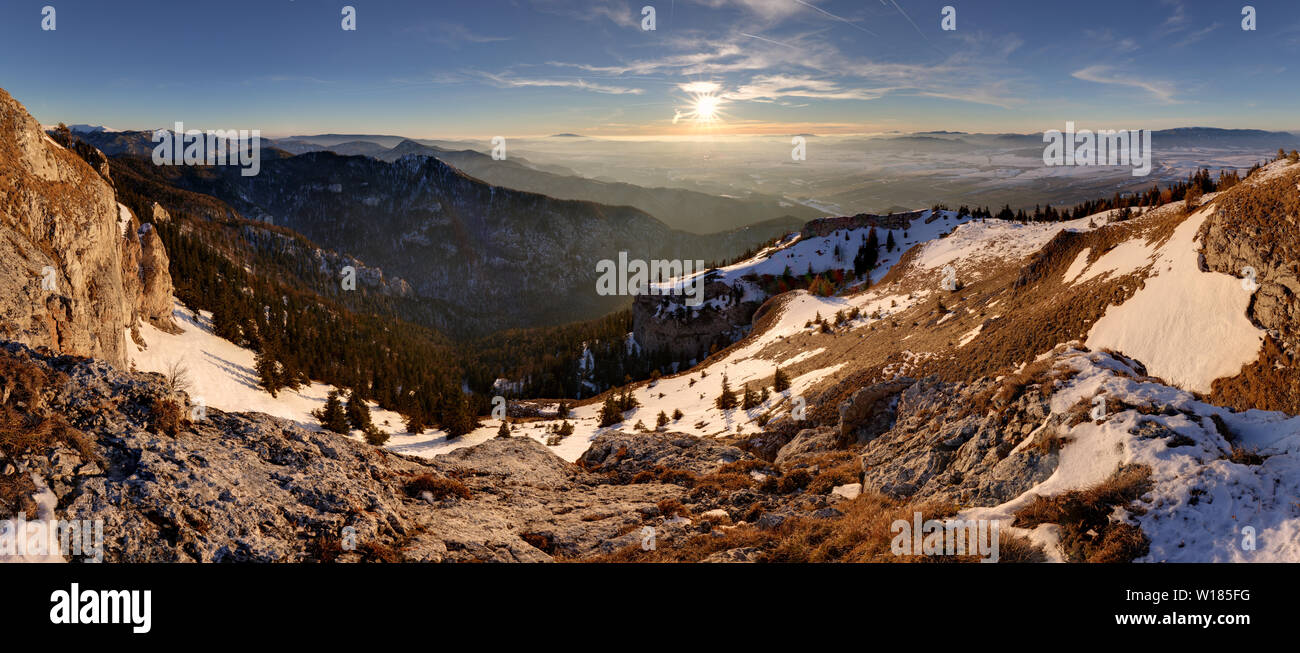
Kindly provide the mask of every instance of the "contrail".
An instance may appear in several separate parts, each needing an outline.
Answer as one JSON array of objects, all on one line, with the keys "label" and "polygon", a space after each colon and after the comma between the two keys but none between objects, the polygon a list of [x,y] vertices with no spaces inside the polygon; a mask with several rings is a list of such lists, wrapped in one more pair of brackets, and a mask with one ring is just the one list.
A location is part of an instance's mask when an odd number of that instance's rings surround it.
[{"label": "contrail", "polygon": [[793,0],[798,4],[805,6],[821,13],[836,20],[843,22],[853,27],[878,38],[879,35],[861,26],[854,22],[824,10],[816,6],[800,0]]},{"label": "contrail", "polygon": [[[895,8],[914,28],[923,39],[942,54],[946,54],[929,40],[927,36],[920,29],[912,19],[905,12],[899,5],[896,0],[888,0]],[[796,0],[794,1],[798,2],[801,0]]]},{"label": "contrail", "polygon": [[795,46],[759,36],[751,34],[741,32],[740,34],[744,36],[793,49],[799,49],[795,47]]}]

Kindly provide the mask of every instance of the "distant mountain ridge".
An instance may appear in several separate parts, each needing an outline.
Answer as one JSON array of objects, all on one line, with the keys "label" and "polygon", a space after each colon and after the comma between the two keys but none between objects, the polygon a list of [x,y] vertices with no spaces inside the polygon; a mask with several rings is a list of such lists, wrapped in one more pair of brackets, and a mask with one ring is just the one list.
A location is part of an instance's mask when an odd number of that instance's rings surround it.
[{"label": "distant mountain ridge", "polygon": [[704,237],[675,230],[636,208],[566,200],[489,185],[433,157],[409,155],[392,162],[325,151],[265,161],[259,176],[243,178],[235,167],[147,167],[161,183],[222,199],[246,217],[292,229],[328,249],[345,252],[406,281],[417,296],[451,304],[463,322],[456,331],[482,334],[503,328],[546,325],[596,318],[630,304],[631,298],[596,294],[596,263],[625,251],[634,259],[728,260],[783,232],[785,223],[767,224]]}]

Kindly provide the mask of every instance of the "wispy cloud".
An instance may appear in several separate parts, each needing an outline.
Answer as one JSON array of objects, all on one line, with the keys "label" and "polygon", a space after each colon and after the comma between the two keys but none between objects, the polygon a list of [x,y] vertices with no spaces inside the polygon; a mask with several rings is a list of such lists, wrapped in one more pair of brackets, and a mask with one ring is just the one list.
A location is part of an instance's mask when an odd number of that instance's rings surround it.
[{"label": "wispy cloud", "polygon": [[443,22],[438,22],[427,24],[411,26],[403,30],[408,33],[422,34],[430,41],[447,47],[456,48],[466,44],[483,44],[510,41],[512,37],[488,35],[479,33],[459,23]]},{"label": "wispy cloud", "polygon": [[1173,85],[1167,82],[1141,79],[1129,74],[1116,73],[1110,66],[1102,65],[1093,65],[1071,73],[1073,77],[1080,80],[1103,84],[1125,86],[1140,89],[1150,94],[1159,101],[1169,103],[1175,102]]},{"label": "wispy cloud", "polygon": [[1189,20],[1187,16],[1185,7],[1181,0],[1162,0],[1161,4],[1173,7],[1172,12],[1160,26],[1157,31],[1158,35],[1165,36],[1187,29],[1189,25]]},{"label": "wispy cloud", "polygon": [[591,22],[607,20],[622,28],[640,28],[641,8],[645,3],[632,4],[624,0],[589,0],[585,2],[576,3],[571,0],[532,0],[532,6],[537,10],[577,20]]},{"label": "wispy cloud", "polygon": [[726,99],[734,101],[765,101],[770,102],[785,98],[809,98],[839,100],[871,100],[878,99],[891,90],[890,88],[876,88],[848,87],[834,81],[803,76],[783,75],[762,75],[755,77],[735,90],[722,94]]},{"label": "wispy cloud", "polygon": [[483,77],[491,83],[502,88],[539,87],[574,88],[598,93],[618,95],[639,95],[644,93],[644,89],[596,82],[589,82],[580,77],[568,78],[525,78],[502,74],[482,73]]},{"label": "wispy cloud", "polygon": [[1184,47],[1201,40],[1220,27],[1220,23],[1216,22],[1201,30],[1197,30],[1192,32],[1175,44],[1175,47]]},{"label": "wispy cloud", "polygon": [[1109,28],[1099,30],[1091,29],[1084,29],[1084,35],[1086,39],[1101,48],[1115,54],[1127,54],[1135,51],[1140,48],[1138,41],[1130,37],[1121,37]]}]

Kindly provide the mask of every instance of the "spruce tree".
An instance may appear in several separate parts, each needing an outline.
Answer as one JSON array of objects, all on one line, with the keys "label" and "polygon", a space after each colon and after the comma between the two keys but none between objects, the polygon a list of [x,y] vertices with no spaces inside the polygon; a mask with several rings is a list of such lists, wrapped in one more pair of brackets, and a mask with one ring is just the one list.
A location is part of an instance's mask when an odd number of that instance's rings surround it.
[{"label": "spruce tree", "polygon": [[342,434],[346,434],[350,432],[347,416],[337,390],[330,390],[325,405],[311,414],[319,420],[322,427],[330,431]]},{"label": "spruce tree", "polygon": [[371,424],[371,417],[369,409],[364,399],[358,397],[355,389],[349,392],[345,410],[351,428],[359,430],[364,430],[367,426]]},{"label": "spruce tree", "polygon": [[606,427],[623,421],[622,411],[619,406],[619,403],[612,391],[605,399],[600,412],[600,416],[599,427]]},{"label": "spruce tree", "polygon": [[444,406],[441,426],[446,433],[448,439],[453,439],[473,431],[478,425],[477,421],[471,413],[468,403],[463,393],[458,389],[453,389],[448,395]]},{"label": "spruce tree", "polygon": [[284,385],[279,367],[268,345],[264,344],[261,349],[255,356],[255,369],[258,379],[258,384],[273,397],[277,397],[277,392]]},{"label": "spruce tree", "polygon": [[511,438],[511,431],[507,422],[503,420],[497,433],[497,438]]},{"label": "spruce tree", "polygon": [[715,400],[715,404],[719,409],[724,410],[732,409],[736,407],[738,403],[735,393],[730,389],[728,378],[724,375],[722,381],[721,393]]},{"label": "spruce tree", "polygon": [[782,392],[789,389],[790,385],[790,380],[788,374],[779,367],[775,370],[773,388],[777,392]]},{"label": "spruce tree", "polygon": [[667,425],[669,421],[667,414],[661,410],[658,415],[656,421],[656,427],[661,428]]},{"label": "spruce tree", "polygon": [[422,434],[427,428],[427,424],[423,412],[417,408],[407,415],[405,425],[408,433],[415,434]]}]

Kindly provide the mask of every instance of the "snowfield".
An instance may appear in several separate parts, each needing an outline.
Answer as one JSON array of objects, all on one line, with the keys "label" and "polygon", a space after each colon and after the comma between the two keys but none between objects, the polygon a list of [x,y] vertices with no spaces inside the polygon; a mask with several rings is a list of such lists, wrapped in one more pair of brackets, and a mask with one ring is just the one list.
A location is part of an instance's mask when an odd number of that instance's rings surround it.
[{"label": "snowfield", "polygon": [[[1259,357],[1263,333],[1248,320],[1247,311],[1253,291],[1245,288],[1242,280],[1228,275],[1200,270],[1195,239],[1200,227],[1214,208],[1207,206],[1188,217],[1155,256],[1153,275],[1146,279],[1145,286],[1122,305],[1112,306],[1093,326],[1086,341],[1087,347],[1114,349],[1143,362],[1150,373],[1182,388],[1199,392],[1209,392],[1214,379],[1232,376]],[[1095,269],[1114,254],[1111,264],[1117,268],[1134,269],[1143,261],[1146,253],[1134,245],[1118,253],[1120,245],[1092,265]]]}]

